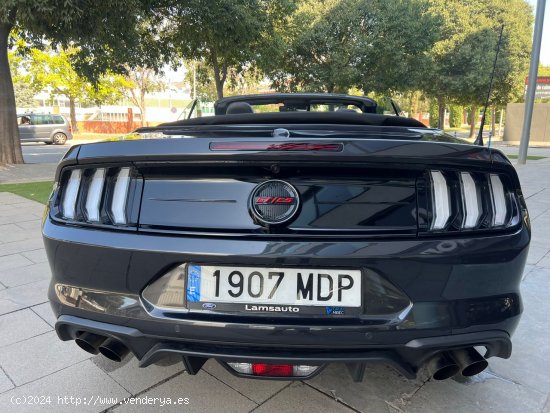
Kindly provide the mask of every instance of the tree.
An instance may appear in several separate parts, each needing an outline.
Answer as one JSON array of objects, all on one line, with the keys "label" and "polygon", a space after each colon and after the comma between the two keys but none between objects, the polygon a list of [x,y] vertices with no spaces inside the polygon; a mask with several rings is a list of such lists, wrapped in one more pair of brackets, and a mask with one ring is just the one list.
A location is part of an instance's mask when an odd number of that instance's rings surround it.
[{"label": "tree", "polygon": [[203,0],[189,0],[175,3],[165,21],[166,28],[161,37],[168,42],[180,58],[199,61],[212,68],[218,98],[222,98],[225,83],[231,71],[239,72],[249,67],[254,66],[271,59],[277,61],[279,56],[281,43],[279,33],[276,29],[278,25],[282,25],[285,17],[293,7],[293,0],[212,0],[207,3]]},{"label": "tree", "polygon": [[28,108],[26,109],[32,108],[35,104],[34,96],[36,95],[35,89],[30,85],[22,81],[17,81],[19,82],[14,82],[14,91],[16,103],[17,108]]},{"label": "tree", "polygon": [[24,68],[24,65],[22,57],[11,52],[8,55],[9,62],[11,70],[11,74],[13,82],[14,92],[17,109],[25,108],[30,109],[35,105],[34,97],[38,91],[32,84],[30,77]]},{"label": "tree", "polygon": [[538,76],[541,77],[546,76],[550,76],[550,66],[544,66],[543,64],[539,64],[538,69]]},{"label": "tree", "polygon": [[133,69],[128,67],[126,77],[127,84],[126,87],[129,93],[129,97],[133,104],[137,106],[140,110],[141,120],[141,126],[145,126],[146,110],[145,94],[153,92],[163,90],[165,85],[157,76],[154,69],[147,67],[137,67]]},{"label": "tree", "polygon": [[[477,111],[476,107],[483,105],[487,92],[500,28],[504,23],[504,33],[495,73],[494,91],[491,101],[495,103],[503,103],[517,99],[523,80],[522,73],[526,71],[530,52],[530,42],[532,15],[529,5],[523,0],[487,0],[483,2],[473,2],[469,0],[459,0],[451,2],[443,0],[431,0],[430,13],[442,18],[440,37],[431,50],[430,54],[431,60],[430,69],[424,77],[423,88],[427,94],[438,100],[440,117],[439,127],[442,128],[442,117],[447,101],[451,100],[464,105],[472,105],[472,118]],[[471,122],[471,137],[475,129],[475,122]]]},{"label": "tree", "polygon": [[[67,47],[72,46],[79,50],[74,57],[75,69],[80,73],[97,80],[107,69],[122,70],[121,62],[132,63],[142,43],[138,23],[152,13],[153,8],[162,5],[162,1],[144,0],[106,0],[99,2],[93,2],[78,0],[66,0],[62,2],[58,0],[1,0],[0,5],[0,109],[0,164],[11,163],[23,163],[16,117],[16,105],[8,58],[8,50],[13,43],[9,33],[16,29],[19,35],[23,37],[30,46],[43,46],[44,38]],[[159,56],[151,50],[150,59],[155,59]],[[150,31],[155,31],[158,26],[151,26]],[[116,28],[116,35],[112,34]]]},{"label": "tree", "polygon": [[328,0],[323,2],[305,0],[289,20],[289,25],[283,29],[286,46],[283,58],[270,73],[274,86],[280,90],[294,91],[298,90],[313,91],[346,92],[353,87],[358,87],[365,92],[370,91],[382,93],[397,90],[402,92],[415,89],[425,68],[426,52],[437,38],[437,18],[427,14],[428,2],[423,0],[399,1]]},{"label": "tree", "polygon": [[28,78],[36,90],[50,89],[52,96],[64,96],[69,99],[70,119],[73,131],[78,132],[78,126],[76,118],[76,102],[82,102],[91,101],[97,104],[101,104],[107,101],[114,101],[123,96],[121,89],[124,84],[120,75],[107,74],[99,79],[93,86],[88,79],[78,74],[72,66],[71,59],[78,51],[72,48],[56,51],[49,49],[45,51],[37,49],[32,49],[27,66]]},{"label": "tree", "polygon": [[450,110],[449,123],[451,128],[459,128],[462,126],[463,118],[463,111],[464,113],[463,107],[455,104],[451,105]]},{"label": "tree", "polygon": [[353,80],[357,77],[356,68],[351,64],[357,39],[350,34],[358,28],[358,21],[355,11],[356,2],[342,2],[338,0],[329,0],[322,2],[309,0],[302,2],[290,20],[288,26],[282,29],[282,36],[286,44],[284,56],[270,67],[269,74],[275,88],[281,91],[306,91],[345,92],[357,82]]},{"label": "tree", "polygon": [[[198,62],[190,61],[185,63],[188,69],[185,73],[185,81],[193,87],[193,82],[196,82],[197,98],[202,102],[214,102],[218,97],[215,84],[213,71],[211,67],[203,62]],[[229,94],[241,95],[259,93],[261,90],[261,82],[263,74],[256,68],[252,67],[240,71],[230,70],[228,73],[227,79],[224,85],[224,95]]]}]

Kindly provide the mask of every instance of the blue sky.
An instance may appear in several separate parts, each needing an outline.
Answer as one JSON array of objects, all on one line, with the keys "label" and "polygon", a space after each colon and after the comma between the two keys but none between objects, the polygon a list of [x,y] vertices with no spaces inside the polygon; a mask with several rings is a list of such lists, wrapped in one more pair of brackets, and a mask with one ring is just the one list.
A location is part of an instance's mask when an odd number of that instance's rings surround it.
[{"label": "blue sky", "polygon": [[[550,66],[550,2],[546,1],[545,15],[542,41],[540,58],[540,62],[546,66]],[[536,8],[537,0],[527,0],[532,6],[534,11]]]}]

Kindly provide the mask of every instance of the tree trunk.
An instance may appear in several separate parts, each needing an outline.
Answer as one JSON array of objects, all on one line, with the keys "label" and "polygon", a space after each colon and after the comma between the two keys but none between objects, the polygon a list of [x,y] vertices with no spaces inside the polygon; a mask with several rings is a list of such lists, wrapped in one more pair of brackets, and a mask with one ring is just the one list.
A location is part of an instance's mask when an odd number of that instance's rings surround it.
[{"label": "tree trunk", "polygon": [[227,74],[227,67],[224,65],[221,69],[217,58],[217,54],[215,50],[211,50],[211,58],[217,95],[218,99],[223,98],[223,90],[225,81]]},{"label": "tree trunk", "polygon": [[496,116],[496,110],[495,105],[492,105],[491,108],[491,136],[494,137],[496,133],[496,124],[495,120]]},{"label": "tree trunk", "polygon": [[471,109],[470,118],[470,129],[469,138],[471,139],[475,137],[475,133],[476,125],[478,117],[478,112],[477,107],[476,105],[472,105]]},{"label": "tree trunk", "polygon": [[438,104],[438,117],[439,115],[438,124],[438,128],[442,130],[444,130],[445,120],[445,98],[441,96],[437,98]]},{"label": "tree trunk", "polygon": [[415,92],[412,92],[410,104],[411,110],[412,113],[408,116],[411,117],[418,118],[418,114],[419,92],[417,91],[413,91]]},{"label": "tree trunk", "polygon": [[0,164],[17,164],[24,163],[21,149],[17,119],[16,105],[12,79],[8,59],[8,39],[12,24],[0,23]]},{"label": "tree trunk", "polygon": [[72,128],[73,133],[77,133],[80,131],[79,130],[76,118],[75,99],[75,97],[69,96],[70,114],[70,120]]},{"label": "tree trunk", "polygon": [[145,126],[146,111],[145,98],[145,94],[143,86],[140,90],[140,101],[141,121],[141,125],[142,127]]}]

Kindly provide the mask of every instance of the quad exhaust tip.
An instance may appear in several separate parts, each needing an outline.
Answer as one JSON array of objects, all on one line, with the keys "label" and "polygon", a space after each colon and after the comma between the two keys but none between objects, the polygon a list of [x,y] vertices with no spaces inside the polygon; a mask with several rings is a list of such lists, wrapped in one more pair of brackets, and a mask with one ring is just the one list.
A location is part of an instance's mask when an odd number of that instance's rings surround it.
[{"label": "quad exhaust tip", "polygon": [[106,339],[106,337],[102,336],[93,333],[87,332],[79,334],[77,338],[75,339],[75,343],[82,349],[87,352],[91,354],[97,355],[99,352],[99,347]]},{"label": "quad exhaust tip", "polygon": [[428,371],[431,377],[435,380],[444,380],[449,378],[455,375],[460,371],[460,367],[456,363],[450,354],[446,352],[444,352],[437,355],[430,360],[427,365]]},{"label": "quad exhaust tip", "polygon": [[482,356],[472,347],[448,352],[443,352],[433,357],[427,364],[427,368],[430,375],[434,380],[444,380],[454,376],[460,372],[464,377],[470,377],[480,373],[488,367],[488,361]]},{"label": "quad exhaust tip", "polygon": [[468,348],[454,351],[451,353],[453,358],[456,362],[461,368],[461,374],[466,377],[470,377],[480,373],[485,370],[488,366],[487,360],[480,355],[479,352],[472,347]]},{"label": "quad exhaust tip", "polygon": [[75,342],[80,348],[89,353],[96,355],[100,353],[107,358],[113,361],[120,362],[129,353],[129,349],[121,342],[115,339],[88,332],[83,332],[76,337]]},{"label": "quad exhaust tip", "polygon": [[107,358],[113,361],[117,362],[121,362],[124,357],[129,354],[129,349],[123,344],[119,341],[112,338],[108,338],[100,345],[98,349],[101,354]]}]

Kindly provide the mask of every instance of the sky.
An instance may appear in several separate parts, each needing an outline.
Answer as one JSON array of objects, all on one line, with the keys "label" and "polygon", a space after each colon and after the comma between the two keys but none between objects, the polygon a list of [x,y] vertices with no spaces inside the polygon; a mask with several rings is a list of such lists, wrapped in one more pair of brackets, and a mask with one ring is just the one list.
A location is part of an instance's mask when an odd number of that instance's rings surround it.
[{"label": "sky", "polygon": [[[545,17],[543,27],[543,34],[541,47],[540,62],[541,63],[546,66],[550,66],[550,1],[546,1],[545,13]],[[536,10],[537,0],[527,0],[532,6],[534,11]]]}]

